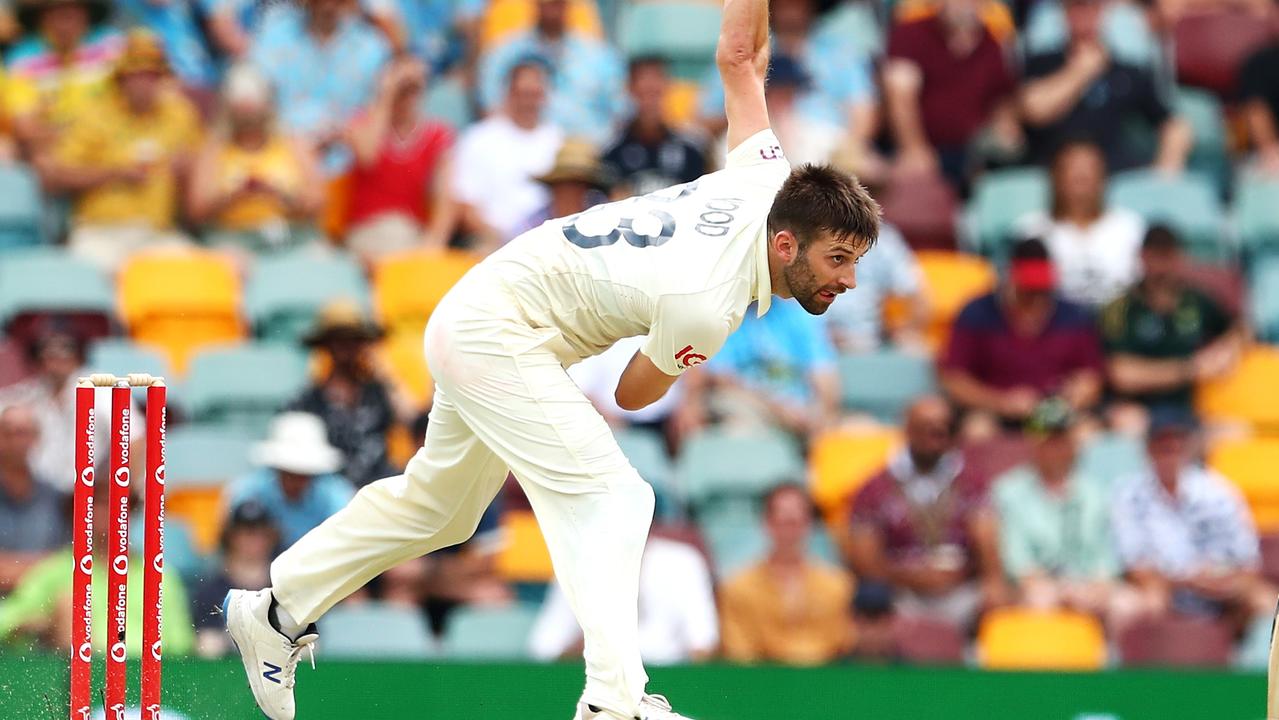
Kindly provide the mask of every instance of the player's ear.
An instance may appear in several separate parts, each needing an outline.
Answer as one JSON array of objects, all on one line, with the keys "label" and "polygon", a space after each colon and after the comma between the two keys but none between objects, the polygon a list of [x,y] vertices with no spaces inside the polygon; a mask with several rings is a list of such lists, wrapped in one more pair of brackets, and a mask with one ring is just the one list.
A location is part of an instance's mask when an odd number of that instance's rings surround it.
[{"label": "player's ear", "polygon": [[799,254],[799,243],[794,234],[787,230],[781,230],[773,235],[770,241],[772,245],[773,250],[783,262],[788,264],[794,260]]}]

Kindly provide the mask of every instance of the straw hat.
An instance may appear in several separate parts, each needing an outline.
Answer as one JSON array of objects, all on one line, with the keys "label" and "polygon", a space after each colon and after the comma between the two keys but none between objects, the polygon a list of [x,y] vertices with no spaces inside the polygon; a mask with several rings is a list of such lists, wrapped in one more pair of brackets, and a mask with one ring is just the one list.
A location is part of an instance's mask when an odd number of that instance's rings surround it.
[{"label": "straw hat", "polygon": [[91,25],[96,25],[106,20],[109,15],[110,5],[106,0],[20,0],[16,8],[17,19],[26,31],[35,31],[38,27],[40,17],[44,10],[67,5],[78,5],[84,7],[88,10]]},{"label": "straw hat", "polygon": [[253,447],[250,456],[253,463],[260,466],[301,475],[321,475],[337,471],[342,465],[342,453],[328,442],[326,429],[321,419],[313,414],[299,412],[285,412],[272,419],[267,438]]},{"label": "straw hat", "polygon": [[308,347],[322,346],[336,340],[376,341],[384,336],[384,330],[366,318],[360,307],[351,301],[339,300],[326,305],[318,315],[313,326],[301,340]]},{"label": "straw hat", "polygon": [[149,31],[140,28],[129,31],[126,37],[123,51],[114,68],[116,76],[139,72],[152,72],[166,75],[171,71],[165,51],[158,37]]},{"label": "straw hat", "polygon": [[586,140],[578,138],[567,138],[557,152],[552,168],[546,173],[533,179],[548,185],[560,182],[580,182],[606,191],[612,184],[593,144]]}]

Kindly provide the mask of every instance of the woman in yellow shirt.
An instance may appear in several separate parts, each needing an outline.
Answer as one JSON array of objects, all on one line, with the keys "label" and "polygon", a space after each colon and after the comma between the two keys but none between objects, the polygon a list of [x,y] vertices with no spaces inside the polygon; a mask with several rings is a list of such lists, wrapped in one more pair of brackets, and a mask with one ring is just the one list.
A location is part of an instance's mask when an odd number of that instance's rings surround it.
[{"label": "woman in yellow shirt", "polygon": [[299,246],[317,239],[315,227],[322,200],[322,185],[314,151],[303,143],[287,136],[276,127],[272,92],[267,80],[251,67],[241,65],[229,70],[222,90],[222,118],[196,160],[188,195],[188,211],[192,220],[206,228],[205,241],[212,245],[240,251],[264,252]]}]

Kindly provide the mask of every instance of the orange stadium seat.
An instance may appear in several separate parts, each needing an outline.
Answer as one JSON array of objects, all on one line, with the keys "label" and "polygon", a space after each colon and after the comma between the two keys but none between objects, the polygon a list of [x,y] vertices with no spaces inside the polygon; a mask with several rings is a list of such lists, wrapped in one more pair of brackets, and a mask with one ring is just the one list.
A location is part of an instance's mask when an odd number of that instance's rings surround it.
[{"label": "orange stadium seat", "polygon": [[1216,421],[1233,421],[1247,423],[1257,433],[1279,436],[1279,403],[1274,400],[1279,397],[1279,348],[1257,345],[1246,352],[1235,372],[1227,377],[1202,384],[1198,389],[1196,403],[1200,414],[1206,419]]},{"label": "orange stadium seat", "polygon": [[981,622],[977,638],[977,656],[981,668],[999,670],[1096,670],[1105,666],[1107,651],[1103,628],[1093,616],[1070,612],[1045,612],[1020,609],[1000,609],[988,613]]},{"label": "orange stadium seat", "polygon": [[497,558],[497,570],[502,577],[512,582],[539,583],[551,582],[554,574],[549,553],[536,520],[532,512],[523,510],[509,510],[502,515],[501,524],[503,535],[503,547]]},{"label": "orange stadium seat", "polygon": [[422,332],[400,330],[387,337],[382,344],[380,351],[392,378],[400,389],[408,394],[418,407],[424,407],[430,402],[434,387],[425,359]]},{"label": "orange stadium seat", "polygon": [[444,295],[468,270],[478,262],[478,257],[469,253],[457,251],[410,250],[379,261],[373,271],[374,298],[379,318],[390,332],[423,332],[428,318]]},{"label": "orange stadium seat", "polygon": [[995,286],[997,277],[993,265],[988,261],[977,256],[957,252],[928,250],[916,252],[916,257],[924,277],[923,287],[930,317],[927,333],[931,345],[936,349],[944,344],[951,324],[964,305],[974,298],[989,291]]},{"label": "orange stadium seat", "polygon": [[225,512],[223,489],[219,486],[177,488],[166,493],[165,502],[165,510],[169,515],[184,520],[190,529],[196,550],[202,553],[217,553]]},{"label": "orange stadium seat", "polygon": [[664,115],[667,122],[674,127],[680,127],[690,125],[696,120],[698,113],[698,98],[700,89],[697,83],[692,81],[673,79],[663,100]]},{"label": "orange stadium seat", "polygon": [[155,347],[167,353],[172,367],[179,375],[185,372],[189,358],[199,348],[212,344],[236,341],[244,336],[244,325],[240,316],[240,283],[232,263],[221,255],[199,250],[163,250],[140,254],[130,259],[120,273],[118,284],[119,313],[131,335],[137,342]]},{"label": "orange stadium seat", "polygon": [[1262,532],[1279,530],[1279,484],[1274,477],[1274,469],[1279,466],[1279,438],[1257,438],[1255,439],[1231,440],[1220,442],[1209,453],[1209,465],[1234,483],[1240,489],[1253,513],[1255,522]]},{"label": "orange stadium seat", "polygon": [[888,458],[902,443],[900,432],[895,429],[868,428],[862,429],[828,431],[814,439],[810,454],[810,487],[814,501],[830,525],[841,525],[847,511],[848,503],[859,488],[884,465]]},{"label": "orange stadium seat", "polygon": [[[535,20],[537,0],[491,0],[481,22],[480,35],[480,47],[487,50],[511,35],[531,28]],[[598,39],[603,38],[602,24],[596,4],[591,0],[568,0],[568,30]]]}]

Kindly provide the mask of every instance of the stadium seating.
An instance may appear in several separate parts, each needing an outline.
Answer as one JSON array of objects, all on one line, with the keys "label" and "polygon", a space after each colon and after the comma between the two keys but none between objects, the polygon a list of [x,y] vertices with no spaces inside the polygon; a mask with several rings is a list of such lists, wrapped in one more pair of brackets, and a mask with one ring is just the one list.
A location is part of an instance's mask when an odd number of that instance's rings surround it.
[{"label": "stadium seating", "polygon": [[879,57],[885,43],[882,31],[872,5],[867,3],[841,3],[826,13],[819,20],[813,32],[814,42],[820,44],[836,44],[847,50],[867,58]]},{"label": "stadium seating", "polygon": [[426,112],[429,116],[443,121],[457,129],[463,129],[473,121],[471,104],[466,91],[459,79],[452,77],[434,78],[427,92],[426,101]]},{"label": "stadium seating", "polygon": [[1081,450],[1079,461],[1084,473],[1112,488],[1116,487],[1130,476],[1145,469],[1147,461],[1142,443],[1130,437],[1114,433],[1105,433],[1091,439]]},{"label": "stadium seating", "polygon": [[1147,666],[1152,665],[1186,667],[1204,666],[1209,667],[1222,667],[1228,665],[1233,655],[1233,644],[1230,630],[1219,621],[1205,617],[1190,617],[1173,615],[1139,621],[1129,626],[1119,635],[1117,644],[1122,663],[1127,666]]},{"label": "stadium seating", "polygon": [[408,394],[417,407],[426,407],[430,401],[435,388],[425,358],[422,332],[412,329],[406,330],[402,329],[389,334],[381,344],[379,351],[397,387]]},{"label": "stadium seating", "polygon": [[678,508],[682,503],[682,498],[673,482],[673,471],[663,438],[655,432],[635,429],[616,429],[614,434],[619,446],[624,454],[643,479],[652,485],[657,497],[657,516],[662,517],[674,517]]},{"label": "stadium seating", "polygon": [[443,642],[444,655],[451,659],[488,661],[519,660],[528,658],[528,638],[537,615],[537,608],[522,603],[507,607],[464,606],[455,610],[449,619]]},{"label": "stadium seating", "polygon": [[224,428],[188,424],[173,427],[166,434],[166,510],[171,516],[185,520],[190,527],[194,543],[201,552],[216,551],[224,514],[222,493],[224,485],[250,469],[249,454],[254,441],[250,435]]},{"label": "stadium seating", "polygon": [[943,345],[949,332],[949,327],[964,305],[976,297],[991,290],[996,285],[996,275],[993,264],[979,257],[948,251],[921,251],[915,254],[924,278],[923,291],[930,318],[927,330],[929,342],[936,349]]},{"label": "stadium seating", "polygon": [[938,175],[913,175],[909,177],[894,178],[878,198],[883,210],[883,217],[898,228],[910,246],[916,250],[953,250],[957,248],[956,231],[956,220],[958,213],[958,199],[952,187]]},{"label": "stadium seating", "polygon": [[244,291],[244,309],[259,338],[295,343],[303,336],[313,320],[315,313],[329,302],[342,298],[359,304],[366,312],[370,311],[370,290],[361,268],[355,261],[344,255],[318,257],[310,255],[294,254],[259,258],[255,261]]},{"label": "stadium seating", "polygon": [[508,581],[516,583],[545,583],[553,580],[553,570],[548,549],[532,511],[511,509],[502,513],[501,526],[504,537],[502,547],[497,557],[496,564],[498,573]]},{"label": "stadium seating", "polygon": [[895,428],[830,430],[814,438],[810,452],[810,490],[814,500],[832,528],[842,524],[849,503],[860,486],[884,466],[891,454],[901,447],[902,440],[900,432]]},{"label": "stadium seating", "polygon": [[1050,177],[1045,169],[1034,167],[1001,170],[985,173],[975,182],[965,216],[967,241],[971,249],[1000,262],[1014,239],[1015,224],[1023,217],[1035,212],[1047,212],[1051,198]]},{"label": "stadium seating", "polygon": [[619,18],[617,43],[621,51],[628,57],[659,55],[667,60],[673,75],[686,79],[698,78],[714,60],[720,22],[720,5],[711,3],[694,1],[671,0],[660,2],[633,2],[624,4]]},{"label": "stadium seating", "polygon": [[913,617],[897,617],[894,621],[893,631],[899,657],[912,664],[925,665],[958,665],[963,663],[966,642],[961,631],[953,625],[939,618]]},{"label": "stadium seating", "polygon": [[1279,534],[1267,534],[1260,537],[1261,559],[1261,572],[1266,579],[1273,583],[1279,583]]},{"label": "stadium seating", "polygon": [[327,612],[319,622],[319,628],[323,638],[325,654],[335,658],[423,660],[435,656],[435,644],[423,613],[420,609],[394,606],[379,602],[368,602],[358,604],[344,603]]},{"label": "stadium seating", "polygon": [[1275,482],[1275,468],[1279,467],[1279,438],[1254,438],[1253,439],[1229,440],[1218,443],[1209,451],[1208,461],[1210,466],[1233,482],[1241,491],[1251,510],[1258,528],[1264,532],[1279,531],[1279,482]]},{"label": "stadium seating", "polygon": [[757,498],[776,485],[789,481],[801,481],[805,475],[805,466],[794,441],[780,432],[735,433],[711,428],[686,440],[677,463],[677,471],[692,503],[696,505],[720,499],[746,499]]},{"label": "stadium seating", "polygon": [[1185,15],[1172,27],[1171,44],[1175,51],[1175,72],[1179,81],[1185,84],[1208,89],[1222,97],[1233,97],[1240,69],[1248,56],[1275,35],[1274,23],[1242,8],[1238,10],[1208,11]]},{"label": "stadium seating", "polygon": [[108,282],[95,266],[61,251],[50,249],[27,249],[4,254],[0,263],[0,324],[10,336],[24,343],[34,338],[44,318],[56,317],[82,337],[97,338],[109,334],[112,328],[114,298]]},{"label": "stadium seating", "polygon": [[1269,435],[1279,435],[1279,403],[1274,402],[1274,398],[1279,397],[1279,349],[1267,346],[1257,346],[1246,351],[1238,367],[1230,376],[1201,384],[1197,389],[1196,404],[1199,413],[1207,419],[1218,422],[1231,421],[1247,424],[1254,431]]},{"label": "stadium seating", "polygon": [[271,417],[297,396],[307,380],[305,356],[292,346],[263,343],[247,343],[238,345],[205,349],[192,359],[189,376],[179,395],[182,404],[196,421],[239,428],[258,434],[264,433]]},{"label": "stadium seating", "polygon": [[[482,49],[490,49],[515,34],[530,29],[534,23],[536,11],[536,0],[494,0],[488,4],[481,21],[479,42]],[[603,38],[602,24],[596,4],[588,0],[569,0],[567,22],[569,31],[595,38]]]},{"label": "stadium seating", "polygon": [[919,395],[933,391],[936,385],[933,362],[931,358],[890,349],[840,356],[838,363],[843,407],[847,410],[865,412],[886,423],[897,422],[906,406]]},{"label": "stadium seating", "polygon": [[1249,285],[1250,290],[1249,311],[1253,326],[1258,338],[1271,343],[1279,342],[1279,257],[1268,257],[1257,260],[1251,271]]},{"label": "stadium seating", "polygon": [[1228,152],[1224,113],[1221,102],[1217,97],[1206,91],[1192,88],[1178,88],[1173,99],[1173,110],[1190,124],[1194,137],[1194,142],[1187,164],[1189,170],[1211,178],[1218,191],[1223,195],[1231,180],[1231,166]]},{"label": "stadium seating", "polygon": [[1105,665],[1107,652],[1103,630],[1099,622],[1090,615],[1068,612],[1044,612],[1020,609],[999,609],[987,613],[983,618],[977,636],[977,660],[982,668],[994,670],[1097,670]]},{"label": "stadium seating", "polygon": [[118,277],[118,302],[120,315],[133,338],[143,344],[159,348],[166,353],[176,373],[185,373],[191,354],[203,346],[238,340],[244,331],[240,317],[240,286],[234,267],[226,258],[211,252],[192,250],[175,251],[166,250],[137,254],[126,263]]},{"label": "stadium seating", "polygon": [[1257,258],[1279,254],[1279,213],[1274,212],[1279,203],[1279,179],[1244,171],[1237,174],[1234,218],[1242,250],[1246,259],[1253,260]]},{"label": "stadium seating", "polygon": [[1190,173],[1179,176],[1168,176],[1152,170],[1135,170],[1118,174],[1112,179],[1107,198],[1114,205],[1130,209],[1140,214],[1151,224],[1159,223],[1166,224],[1176,231],[1190,253],[1200,259],[1224,263],[1234,258],[1235,250],[1223,233],[1223,213],[1216,190],[1204,177]]},{"label": "stadium seating", "polygon": [[453,251],[410,250],[379,261],[374,270],[374,294],[376,310],[385,327],[392,332],[401,330],[421,333],[431,313],[447,291],[478,261],[477,257],[468,253]]},{"label": "stadium seating", "polygon": [[44,243],[42,197],[39,182],[33,172],[24,166],[8,163],[0,165],[0,252],[35,246]]},{"label": "stadium seating", "polygon": [[172,374],[167,357],[153,348],[140,345],[123,338],[107,338],[95,342],[89,349],[87,365],[91,372],[106,372],[121,376],[136,372],[146,373],[168,379]]}]

